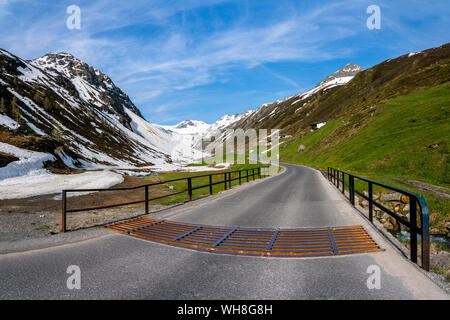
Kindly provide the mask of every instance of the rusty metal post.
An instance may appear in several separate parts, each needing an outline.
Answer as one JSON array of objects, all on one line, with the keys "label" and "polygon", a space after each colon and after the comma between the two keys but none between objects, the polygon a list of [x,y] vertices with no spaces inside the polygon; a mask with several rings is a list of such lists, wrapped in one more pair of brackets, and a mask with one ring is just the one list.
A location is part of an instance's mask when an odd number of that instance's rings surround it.
[{"label": "rusty metal post", "polygon": [[368,190],[369,196],[369,219],[372,223],[373,221],[373,187],[372,182],[369,182]]},{"label": "rusty metal post", "polygon": [[66,192],[64,189],[62,192],[62,221],[61,232],[66,232]]},{"label": "rusty metal post", "polygon": [[188,178],[188,188],[189,198],[191,202],[192,200],[192,179],[190,178]]},{"label": "rusty metal post", "polygon": [[147,184],[145,187],[145,214],[149,214],[149,189]]},{"label": "rusty metal post", "polygon": [[354,177],[350,175],[349,178],[349,195],[350,201],[352,205],[355,205],[355,196]]},{"label": "rusty metal post", "polygon": [[212,177],[212,176],[213,175],[209,175],[209,183],[210,195],[214,194],[213,193]]},{"label": "rusty metal post", "polygon": [[227,173],[224,173],[224,190],[227,190]]}]

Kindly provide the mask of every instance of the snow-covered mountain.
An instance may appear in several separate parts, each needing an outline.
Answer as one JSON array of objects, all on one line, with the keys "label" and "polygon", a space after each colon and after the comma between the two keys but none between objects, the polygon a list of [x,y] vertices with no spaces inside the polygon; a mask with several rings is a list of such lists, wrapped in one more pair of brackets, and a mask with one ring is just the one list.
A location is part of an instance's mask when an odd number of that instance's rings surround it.
[{"label": "snow-covered mountain", "polygon": [[[46,161],[41,161],[44,167],[58,170],[63,168],[140,167],[162,166],[176,162],[190,162],[202,156],[203,140],[209,141],[213,135],[217,142],[226,140],[226,136],[220,136],[228,128],[275,128],[278,123],[272,119],[297,116],[297,112],[314,96],[338,86],[344,85],[363,69],[351,63],[327,77],[311,90],[276,102],[262,105],[255,110],[246,111],[241,114],[223,116],[213,124],[209,124],[194,120],[185,120],[174,126],[163,126],[150,123],[143,118],[139,110],[124,92],[119,89],[107,75],[67,53],[50,53],[34,60],[26,61],[0,48],[0,151],[0,163],[6,163],[15,156],[11,151],[17,149],[4,147],[10,145],[22,149],[46,154]],[[295,106],[295,113],[286,106]]]},{"label": "snow-covered mountain", "polygon": [[51,53],[34,60],[26,61],[0,48],[0,143],[0,152],[4,157],[11,156],[11,148],[3,150],[2,146],[10,145],[27,150],[46,153],[52,156],[43,165],[48,168],[61,169],[67,166],[71,168],[128,167],[159,166],[177,161],[189,161],[202,155],[186,145],[181,133],[147,122],[126,94],[119,89],[107,75],[67,53]]},{"label": "snow-covered mountain", "polygon": [[[353,63],[350,63],[345,66],[324,79],[313,88],[305,92],[276,101],[272,103],[266,103],[253,110],[246,111],[241,114],[231,115],[226,115],[210,126],[211,127],[202,134],[207,139],[212,136],[219,137],[215,140],[218,143],[224,142],[228,138],[225,131],[228,129],[235,129],[239,128],[246,129],[252,128],[256,129],[260,128],[269,129],[285,129],[290,122],[300,117],[306,117],[310,115],[310,111],[303,113],[299,112],[304,106],[307,110],[307,104],[317,98],[324,94],[329,90],[346,84],[353,79],[355,75],[365,69]],[[318,123],[326,122],[327,118],[318,120],[312,119]]]},{"label": "snow-covered mountain", "polygon": [[[304,106],[315,96],[333,88],[347,84],[358,73],[365,69],[353,63],[349,63],[326,78],[319,83],[313,88],[305,92],[276,101],[272,103],[267,103],[260,106],[255,110],[250,112],[238,122],[235,125],[239,127],[246,128],[252,127],[255,128],[282,128],[282,126],[274,126],[277,121],[272,121],[280,116],[287,117],[294,117],[298,116],[297,113]],[[297,106],[293,113],[290,106]]]}]

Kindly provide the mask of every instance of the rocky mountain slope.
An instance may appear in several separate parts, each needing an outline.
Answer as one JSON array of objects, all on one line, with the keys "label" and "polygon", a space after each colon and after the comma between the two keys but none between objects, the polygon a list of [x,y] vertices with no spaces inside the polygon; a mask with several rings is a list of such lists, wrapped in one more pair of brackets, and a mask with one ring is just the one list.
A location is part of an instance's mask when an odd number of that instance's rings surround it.
[{"label": "rocky mountain slope", "polygon": [[[139,111],[126,94],[119,89],[107,75],[67,53],[51,53],[34,60],[26,61],[4,50],[0,50],[0,142],[27,150],[41,152],[52,156],[43,165],[58,171],[67,168],[92,168],[109,166],[136,167],[167,164],[176,161],[187,161],[200,154],[185,144],[179,133],[151,124],[144,119]],[[4,159],[13,156],[0,147],[0,156]]]},{"label": "rocky mountain slope", "polygon": [[[254,110],[235,116],[236,121],[232,121],[221,129],[234,128],[248,129],[252,128],[279,129],[283,135],[296,137],[304,135],[317,128],[346,115],[356,115],[360,118],[372,117],[375,113],[376,105],[387,101],[393,98],[403,96],[425,88],[429,88],[449,81],[448,61],[450,49],[450,44],[434,48],[417,53],[408,53],[397,58],[385,61],[369,69],[365,70],[354,63],[350,63],[326,78],[315,87],[303,93],[270,103],[264,104]],[[356,128],[346,128],[343,132],[350,134]],[[359,126],[356,120],[355,126]]]},{"label": "rocky mountain slope", "polygon": [[[224,142],[229,138],[226,134],[226,129],[266,129],[270,130],[275,129],[281,129],[281,132],[291,132],[285,129],[285,121],[291,121],[299,116],[302,107],[319,96],[327,93],[330,89],[345,85],[358,73],[365,69],[353,63],[349,63],[323,80],[313,88],[305,92],[270,103],[263,104],[254,110],[245,111],[241,114],[231,115],[225,115],[203,132],[201,137],[196,138],[197,144],[194,146],[199,147],[202,136],[205,141],[215,141],[208,145],[211,151],[216,144]],[[268,135],[272,134],[269,130]],[[212,139],[213,135],[216,140]]]}]

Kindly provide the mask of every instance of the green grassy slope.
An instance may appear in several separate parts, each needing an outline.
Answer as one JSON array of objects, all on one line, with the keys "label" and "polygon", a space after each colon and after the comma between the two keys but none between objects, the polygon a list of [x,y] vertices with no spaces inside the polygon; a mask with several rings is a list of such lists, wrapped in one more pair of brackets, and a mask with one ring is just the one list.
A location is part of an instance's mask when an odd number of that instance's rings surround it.
[{"label": "green grassy slope", "polygon": [[[372,177],[393,184],[389,177],[414,179],[450,188],[449,158],[450,136],[450,81],[432,88],[418,91],[411,94],[389,100],[382,104],[361,109],[358,113],[354,113],[334,120],[315,132],[308,132],[285,143],[280,150],[280,157],[281,161],[308,165],[324,169],[330,166],[361,175]],[[424,194],[433,207],[434,216],[431,220],[441,225],[448,219],[449,201],[430,194]],[[297,154],[297,149],[300,144],[306,145],[306,150]]]},{"label": "green grassy slope", "polygon": [[[311,124],[327,121],[328,122],[335,120],[352,113],[358,113],[363,109],[382,104],[394,98],[404,96],[424,89],[431,88],[444,83],[450,81],[450,43],[439,47],[429,49],[414,55],[406,54],[397,58],[388,60],[359,73],[349,82],[345,85],[319,92],[301,101],[295,96],[281,103],[274,103],[267,107],[261,116],[245,120],[245,124],[240,124],[240,127],[249,128],[280,128],[283,133],[294,135],[304,134],[304,132],[309,130]],[[276,108],[275,115],[266,116],[272,112]]]},{"label": "green grassy slope", "polygon": [[[450,185],[449,167],[450,121],[450,82],[442,85],[403,97],[390,100],[384,104],[380,105],[365,117],[358,114],[337,119],[331,122],[324,127],[303,137],[290,141],[288,146],[281,149],[281,159],[285,161],[302,163],[324,168],[328,166],[333,166],[348,170],[370,174],[415,178],[437,184]],[[303,144],[308,148],[303,152],[297,153],[298,144]]]}]

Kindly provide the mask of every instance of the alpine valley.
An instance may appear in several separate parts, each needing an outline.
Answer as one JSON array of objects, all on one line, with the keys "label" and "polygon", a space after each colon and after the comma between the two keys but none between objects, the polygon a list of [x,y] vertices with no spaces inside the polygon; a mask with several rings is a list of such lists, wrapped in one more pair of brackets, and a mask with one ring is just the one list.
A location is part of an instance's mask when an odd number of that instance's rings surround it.
[{"label": "alpine valley", "polygon": [[[207,124],[201,121],[187,120],[173,126],[163,126],[148,122],[130,99],[107,75],[67,53],[50,53],[33,60],[24,60],[0,48],[0,180],[24,176],[36,171],[57,174],[71,173],[81,169],[133,169],[144,168],[155,171],[180,169],[202,157],[202,138],[207,138],[229,129],[276,128],[281,132],[281,160],[321,167],[346,163],[347,168],[362,171],[367,169],[366,162],[370,162],[373,170],[380,170],[384,173],[401,173],[413,165],[406,160],[414,153],[422,156],[422,168],[417,171],[417,178],[430,177],[434,182],[445,184],[449,182],[448,158],[450,54],[450,44],[416,53],[408,53],[395,59],[388,60],[366,70],[354,63],[350,63],[330,75],[311,90],[234,115],[225,115],[213,124]],[[363,148],[374,148],[370,141],[361,143],[367,130],[373,130],[383,136],[376,140],[386,152],[368,152]],[[407,136],[393,134],[405,127],[405,121],[418,129],[409,131]],[[422,131],[413,141],[408,137]],[[428,166],[433,166],[433,173],[429,173]]]}]

